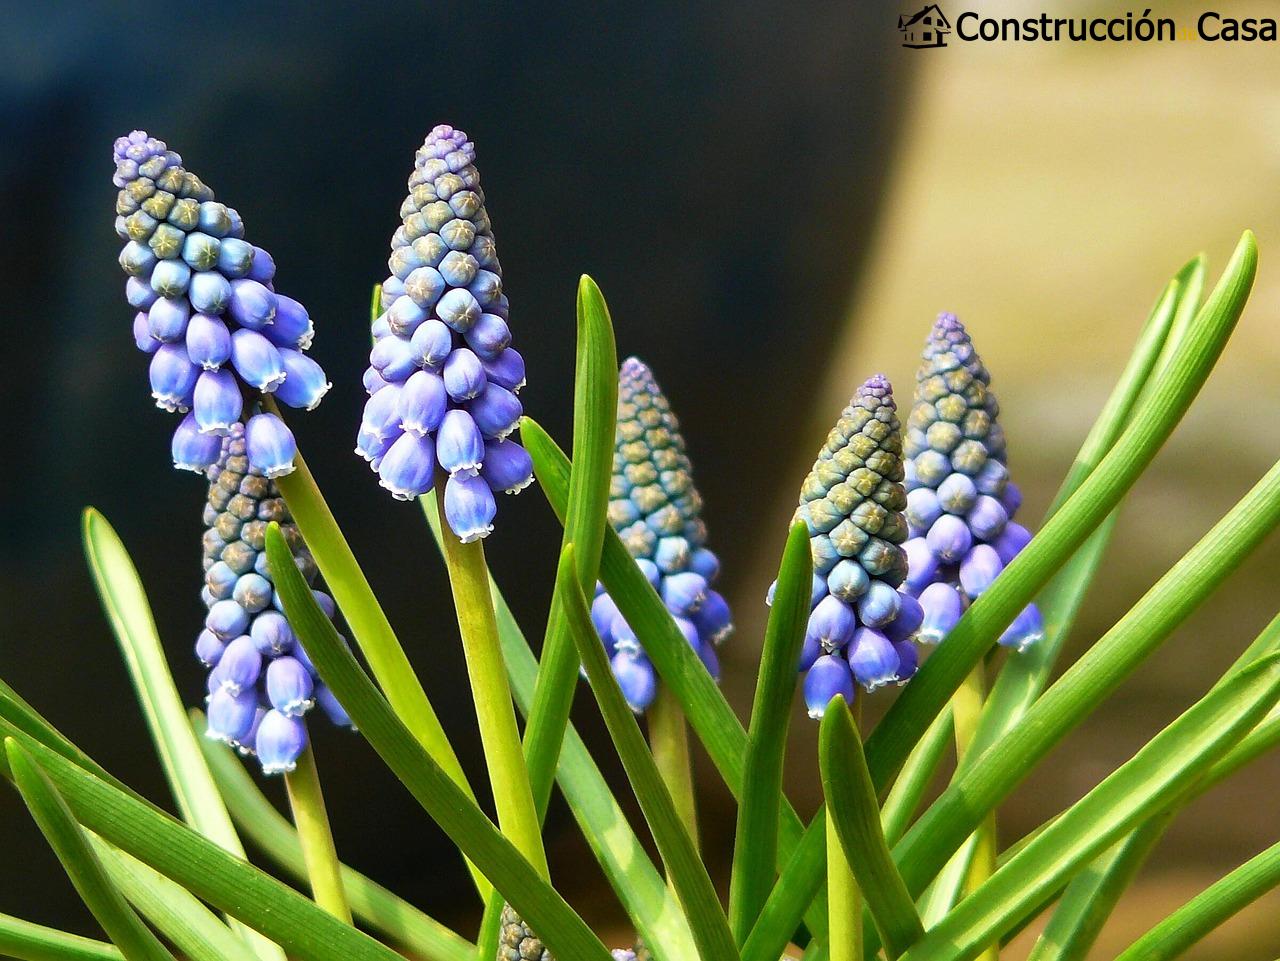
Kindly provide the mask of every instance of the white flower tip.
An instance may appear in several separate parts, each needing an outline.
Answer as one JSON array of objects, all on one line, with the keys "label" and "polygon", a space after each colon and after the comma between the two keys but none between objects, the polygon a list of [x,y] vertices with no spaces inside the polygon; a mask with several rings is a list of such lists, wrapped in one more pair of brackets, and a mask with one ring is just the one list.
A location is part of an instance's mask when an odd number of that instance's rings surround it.
[{"label": "white flower tip", "polygon": [[311,411],[317,408],[324,397],[332,387],[332,383],[328,382],[318,389],[312,401],[304,407],[306,411]]},{"label": "white flower tip", "polygon": [[468,544],[484,538],[493,532],[494,528],[491,524],[462,532],[454,531],[461,543]]},{"label": "white flower tip", "polygon": [[531,486],[534,481],[533,475],[530,476],[514,486],[505,489],[504,493],[509,494],[516,494],[528,487]]},{"label": "white flower tip", "polygon": [[267,775],[284,774],[292,773],[296,768],[296,761],[289,761],[287,762],[278,762],[262,765],[262,772]]},{"label": "white flower tip", "polygon": [[290,474],[296,469],[294,464],[291,460],[289,463],[265,469],[263,473],[267,478],[272,479]]}]

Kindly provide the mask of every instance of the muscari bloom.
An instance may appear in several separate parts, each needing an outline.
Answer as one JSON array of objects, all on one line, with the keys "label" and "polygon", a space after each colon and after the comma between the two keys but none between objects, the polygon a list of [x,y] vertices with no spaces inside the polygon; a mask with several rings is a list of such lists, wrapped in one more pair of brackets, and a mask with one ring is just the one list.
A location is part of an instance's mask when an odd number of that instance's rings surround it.
[{"label": "muscari bloom", "polygon": [[[500,923],[500,939],[497,961],[553,961],[553,955],[548,951],[540,940],[508,904],[503,907]],[[611,952],[614,961],[637,961],[637,952],[629,949],[616,949]]]},{"label": "muscari bloom", "polygon": [[244,226],[237,211],[215,200],[213,192],[198,177],[183,168],[180,155],[140,130],[115,140],[113,182],[118,188],[115,229],[125,244],[118,260],[127,277],[126,299],[136,312],[132,330],[137,348],[151,355],[150,376],[153,397],[160,408],[185,414],[172,439],[174,466],[202,473],[218,461],[223,439],[237,422],[246,422],[248,464],[268,478],[292,472],[296,446],[292,433],[275,414],[246,410],[245,395],[272,393],[290,407],[314,409],[330,386],[320,366],[304,354],[313,339],[313,325],[303,305],[274,290],[275,263],[268,253],[244,240]]},{"label": "muscari bloom", "polygon": [[804,695],[810,717],[821,718],[830,699],[840,693],[852,704],[857,683],[869,692],[891,682],[905,683],[915,672],[919,656],[913,641],[923,615],[917,599],[898,590],[907,574],[907,557],[901,545],[907,538],[901,432],[890,384],[883,375],[875,375],[862,385],[841,415],[802,486],[796,520],[803,520],[809,531],[814,572],[810,614],[799,667],[804,674]]},{"label": "muscari bloom", "polygon": [[449,475],[444,492],[444,512],[451,528],[465,544],[490,534],[496,513],[495,493],[516,493],[532,481],[532,463],[527,453],[512,437],[523,410],[516,395],[525,382],[524,360],[509,344],[508,301],[502,291],[501,270],[476,168],[474,146],[463,132],[443,124],[432,130],[418,151],[388,264],[391,274],[382,285],[381,314],[373,323],[374,344],[363,382],[369,395],[357,439],[356,452],[366,459],[394,498],[408,500],[432,490],[438,468]]},{"label": "muscari bloom", "polygon": [[[701,518],[701,498],[693,485],[691,468],[677,420],[649,368],[636,358],[625,360],[620,372],[617,424],[608,517],[610,522],[713,677],[720,677],[716,647],[732,632],[731,613],[725,599],[712,588],[719,574],[719,560],[706,545],[706,527]],[[599,583],[590,615],[609,654],[615,677],[634,712],[644,712],[656,695],[657,678],[637,636]]]},{"label": "muscari bloom", "polygon": [[[941,313],[931,330],[917,375],[916,394],[905,437],[908,540],[904,546],[910,563],[904,590],[918,598],[924,614],[920,640],[939,643],[956,624],[967,605],[979,596],[1032,538],[1027,529],[1013,520],[1022,498],[1017,486],[1008,478],[1005,437],[998,421],[999,406],[989,387],[990,376],[963,325],[953,314]],[[1039,609],[1030,604],[999,639],[1001,644],[1021,650],[1041,639],[1043,630]]]},{"label": "muscari bloom", "polygon": [[[265,774],[291,772],[308,739],[303,718],[317,703],[334,723],[349,727],[352,721],[320,679],[283,613],[268,567],[264,541],[268,523],[277,521],[308,584],[316,581],[317,568],[274,482],[248,461],[245,427],[234,423],[223,439],[217,463],[208,469],[210,484],[204,514],[204,559],[205,585],[201,593],[207,609],[205,625],[196,642],[196,654],[209,670],[207,690],[208,736],[229,743],[247,755],[256,754]],[[317,602],[332,618],[335,604],[327,593],[315,590]]]}]

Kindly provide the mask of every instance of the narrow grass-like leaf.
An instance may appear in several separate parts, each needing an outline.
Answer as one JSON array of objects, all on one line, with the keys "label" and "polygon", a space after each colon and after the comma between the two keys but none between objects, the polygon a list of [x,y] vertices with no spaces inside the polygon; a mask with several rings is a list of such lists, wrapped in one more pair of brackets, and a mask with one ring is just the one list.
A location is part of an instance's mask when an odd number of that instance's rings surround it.
[{"label": "narrow grass-like leaf", "polygon": [[140,795],[111,775],[58,730],[4,681],[0,679],[0,720],[8,723],[12,728],[25,734],[103,780],[140,799]]},{"label": "narrow grass-like leaf", "polygon": [[[597,575],[607,521],[618,392],[618,366],[612,324],[605,300],[594,280],[584,274],[578,286],[576,310],[577,332],[573,425],[574,467],[570,476],[563,544],[574,543],[576,570],[580,589],[590,597]],[[578,678],[579,662],[558,597],[553,597],[542,648],[541,665],[524,741],[534,798],[540,816],[544,818]],[[545,459],[540,435],[525,439],[536,470]]]},{"label": "narrow grass-like leaf", "polygon": [[1271,707],[1280,691],[1280,655],[1272,655],[1246,668],[1210,692],[1157,735],[1132,758],[1069,809],[957,907],[902,957],[908,961],[968,961],[1015,923],[1027,909],[1039,903],[1080,867],[1174,798],[1255,725]]},{"label": "narrow grass-like leaf", "polygon": [[245,942],[185,888],[129,855],[113,847],[94,834],[87,834],[88,839],[111,880],[134,908],[171,942],[188,961],[251,961],[255,956]]},{"label": "narrow grass-like leaf", "polygon": [[318,604],[300,572],[290,561],[291,553],[277,524],[269,525],[266,537],[268,559],[290,621],[318,671],[373,748],[424,809],[535,930],[553,954],[588,961],[609,961],[609,952],[576,913],[423,748],[370,680]]},{"label": "narrow grass-like leaf", "polygon": [[122,954],[113,945],[30,922],[0,913],[0,956],[25,961],[122,961]]},{"label": "narrow grass-like leaf", "polygon": [[1022,722],[959,774],[895,849],[895,856],[913,893],[918,893],[985,816],[1024,779],[1042,758],[1124,680],[1280,523],[1280,467],[1279,463],[1216,525],[1098,642],[1031,706]]},{"label": "narrow grass-like leaf", "polygon": [[[454,751],[435,712],[400,643],[300,452],[293,472],[275,479],[330,591],[390,705],[421,746],[463,791],[474,800],[474,795]],[[492,888],[486,879],[472,868],[472,875],[482,899],[488,897]],[[267,409],[280,413],[269,397],[263,401]]]},{"label": "narrow grass-like leaf", "polygon": [[1256,272],[1257,252],[1253,234],[1246,230],[1212,295],[1193,321],[1165,371],[1134,412],[1131,422],[1095,469],[987,591],[975,601],[958,624],[902,692],[866,742],[867,760],[877,787],[883,790],[939,711],[1009,623],[1106,518],[1145,469],[1176,426],[1212,370],[1243,309]]},{"label": "narrow grass-like leaf", "polygon": [[808,618],[812,576],[812,563],[807,527],[797,522],[788,535],[777,579],[777,587],[766,629],[749,726],[744,778],[735,835],[730,898],[730,925],[736,941],[742,945],[765,902],[776,873],[780,805],[787,734],[796,688],[796,668]]},{"label": "narrow grass-like leaf", "polygon": [[[183,818],[192,827],[233,854],[243,857],[245,852],[210,775],[193,732],[186,723],[186,713],[171,674],[141,579],[118,534],[100,512],[88,507],[82,517],[82,541],[88,565],[109,622],[116,637],[172,793]],[[239,929],[256,954],[265,961],[283,961],[284,953],[249,930]]]},{"label": "narrow grass-like leaf", "polygon": [[[651,584],[631,557],[615,532],[606,530],[601,560],[600,578],[632,628],[645,640],[645,649],[662,679],[674,691],[691,725],[729,789],[738,799],[742,795],[747,741],[746,732],[702,662],[682,634]],[[566,510],[570,461],[536,422],[526,416],[521,432],[526,442],[538,435],[547,454],[541,485],[551,507],[563,524]],[[804,829],[792,806],[783,798],[779,826],[779,868],[790,861]],[[819,903],[804,918],[814,936],[821,938],[825,932],[825,906]],[[821,882],[813,882],[815,894]]]},{"label": "narrow grass-like leaf", "polygon": [[1256,856],[1197,895],[1142,936],[1117,957],[1116,961],[1170,961],[1183,955],[1187,950],[1217,927],[1244,908],[1280,885],[1280,844],[1276,844]]},{"label": "narrow grass-like leaf", "polygon": [[670,881],[685,910],[702,961],[736,961],[739,955],[712,883],[649,750],[634,714],[629,708],[610,667],[606,653],[593,628],[584,595],[577,584],[572,545],[567,545],[561,555],[556,588],[561,593],[570,631],[605,723],[662,857]]},{"label": "narrow grass-like leaf", "polygon": [[[662,961],[683,961],[695,952],[690,932],[679,906],[647,854],[573,724],[567,726],[556,775],[565,798],[596,859],[649,949]],[[495,581],[491,580],[500,636],[514,698],[519,709],[527,718],[531,709],[539,664]],[[424,513],[438,544],[442,533],[433,503],[424,505]],[[427,494],[422,500],[430,501],[435,494]]]},{"label": "narrow grass-like leaf", "polygon": [[[1,720],[0,735],[16,739],[46,774],[82,826],[170,878],[217,909],[239,919],[280,945],[290,957],[303,961],[329,961],[338,956],[347,961],[404,961],[394,951],[329,915],[304,896],[230,853],[151,805],[101,779]],[[6,764],[2,773],[11,779],[12,773]]]},{"label": "narrow grass-like leaf", "polygon": [[897,843],[908,828],[933,780],[942,759],[953,739],[954,731],[951,712],[948,708],[937,716],[924,736],[913,750],[894,783],[882,808],[882,822],[886,839],[891,846]]},{"label": "narrow grass-like leaf", "polygon": [[802,915],[823,889],[826,860],[826,810],[823,804],[816,814],[809,830],[805,831],[782,871],[742,948],[742,961],[776,961],[788,943]]},{"label": "narrow grass-like leaf", "polygon": [[[1016,724],[1044,688],[1108,546],[1117,517],[1114,511],[1099,527],[1053,579],[1038,600],[1045,626],[1043,639],[1019,656],[1008,660],[992,687],[969,754],[974,759]],[[1051,516],[1094,470],[1122,433],[1141,395],[1152,388],[1158,361],[1170,357],[1186,329],[1185,324],[1175,331],[1177,319],[1191,317],[1198,306],[1204,275],[1203,256],[1185,265],[1163,290],[1144,326],[1136,346],[1100,414],[1087,435],[1047,514]]]},{"label": "narrow grass-like leaf", "polygon": [[121,893],[113,884],[91,847],[87,837],[56,789],[31,755],[14,739],[6,738],[4,745],[8,768],[15,784],[34,819],[87,907],[128,961],[174,961],[173,957],[156,936],[132,910]]},{"label": "narrow grass-like leaf", "polygon": [[[296,830],[259,789],[243,764],[227,745],[203,738],[201,744],[211,771],[233,819],[243,836],[295,880],[306,883],[306,868]],[[425,961],[474,961],[475,946],[442,924],[351,867],[343,865],[341,871],[344,888],[357,919]],[[197,730],[203,729],[203,714],[192,712],[192,726]]]},{"label": "narrow grass-like leaf", "polygon": [[819,757],[828,817],[834,824],[842,848],[880,935],[881,941],[890,959],[896,959],[923,935],[920,917],[890,854],[882,829],[880,811],[863,753],[861,741],[850,709],[842,698],[837,697],[829,704],[821,724],[819,739]]}]

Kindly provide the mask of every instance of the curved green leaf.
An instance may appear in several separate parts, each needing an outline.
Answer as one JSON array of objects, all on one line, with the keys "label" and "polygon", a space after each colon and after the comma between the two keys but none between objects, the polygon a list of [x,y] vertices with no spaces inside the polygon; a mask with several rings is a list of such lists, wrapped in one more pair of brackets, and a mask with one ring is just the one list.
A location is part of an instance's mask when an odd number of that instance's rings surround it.
[{"label": "curved green leaf", "polygon": [[0,913],[0,956],[13,958],[19,961],[122,961],[122,956],[117,948],[110,944],[29,922]]},{"label": "curved green leaf", "polygon": [[1058,887],[1082,865],[1174,799],[1264,716],[1280,692],[1280,655],[1273,655],[1253,664],[1214,689],[1152,739],[1138,753],[1063,814],[903,955],[904,961],[965,961],[974,957]]},{"label": "curved green leaf", "polygon": [[[397,953],[328,914],[303,895],[229,853],[196,832],[142,800],[101,779],[7,723],[0,720],[0,735],[16,739],[46,774],[82,826],[171,879],[218,910],[239,919],[280,945],[290,957],[305,961],[330,961],[337,956],[347,961],[404,961]],[[12,778],[7,765],[3,773]]]},{"label": "curved green leaf", "polygon": [[627,704],[610,667],[607,654],[592,625],[584,595],[577,583],[573,545],[567,545],[562,553],[556,583],[578,653],[616,749],[667,869],[668,877],[685,910],[702,961],[737,961],[739,955],[712,883],[649,750],[637,720]]},{"label": "curved green leaf", "polygon": [[1171,961],[1182,956],[1188,949],[1232,916],[1280,885],[1280,844],[1276,844],[1253,858],[1193,898],[1141,937],[1117,957],[1116,961]]},{"label": "curved green leaf", "polygon": [[[231,853],[243,857],[244,850],[200,752],[196,735],[189,729],[182,700],[173,681],[141,579],[118,534],[100,512],[88,507],[82,515],[82,537],[85,554],[96,588],[120,648],[170,788],[184,821]],[[285,961],[283,952],[251,931],[240,928],[243,937],[262,961]]]},{"label": "curved green leaf", "polygon": [[843,852],[878,930],[889,959],[896,959],[923,935],[923,928],[914,903],[892,859],[882,828],[880,811],[852,713],[842,697],[835,697],[828,706],[822,720],[819,738],[819,756],[828,816],[835,827]]},{"label": "curved green leaf", "polygon": [[585,923],[422,747],[370,680],[318,604],[300,572],[291,561],[291,554],[278,525],[271,523],[266,534],[267,554],[288,617],[319,673],[377,753],[432,818],[539,935],[554,954],[589,961],[610,961],[608,951]]},{"label": "curved green leaf", "polygon": [[4,745],[9,771],[33,818],[55,853],[83,901],[127,961],[174,961],[173,957],[155,935],[137,916],[111,881],[91,847],[85,834],[54,786],[28,752],[14,738],[6,738]]},{"label": "curved green leaf", "polygon": [[777,868],[778,830],[786,740],[796,688],[796,669],[809,614],[812,585],[812,563],[807,527],[799,522],[791,528],[782,557],[773,604],[768,619],[749,726],[743,784],[735,836],[730,899],[730,927],[739,944],[744,942],[768,895]]},{"label": "curved green leaf", "polygon": [[[201,745],[215,781],[234,821],[244,836],[298,882],[307,882],[307,872],[296,830],[262,793],[233,751],[227,745],[208,739],[201,739]],[[476,947],[442,924],[351,867],[343,865],[341,869],[343,884],[355,916],[362,922],[425,961],[474,961]],[[192,726],[198,730],[203,729],[203,715],[192,711]]]}]

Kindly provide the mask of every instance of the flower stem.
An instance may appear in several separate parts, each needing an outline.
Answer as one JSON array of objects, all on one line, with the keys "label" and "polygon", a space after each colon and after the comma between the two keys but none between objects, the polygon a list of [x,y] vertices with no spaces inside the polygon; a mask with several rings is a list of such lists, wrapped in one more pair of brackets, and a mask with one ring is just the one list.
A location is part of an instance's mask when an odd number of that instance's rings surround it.
[{"label": "flower stem", "polygon": [[[970,673],[952,699],[958,762],[963,760],[975,735],[985,699],[985,665],[980,662]],[[995,871],[997,858],[996,841],[996,816],[993,809],[986,817],[975,833],[975,843],[971,860],[961,890],[963,896],[967,896],[983,884]],[[998,961],[999,946],[996,942],[977,956],[977,961]]]},{"label": "flower stem", "polygon": [[443,498],[437,498],[444,550],[470,682],[500,828],[542,876],[549,879],[549,872],[502,653],[482,542],[461,543],[453,533],[443,512]]},{"label": "flower stem", "polygon": [[[863,961],[863,900],[854,875],[836,831],[835,822],[828,809],[826,816],[827,880],[829,908],[829,931],[828,944],[830,961]],[[861,697],[857,697],[852,708],[855,723],[860,725]],[[828,799],[828,807],[835,799]]]},{"label": "flower stem", "polygon": [[668,686],[662,685],[647,713],[650,744],[655,763],[670,793],[680,817],[696,849],[699,837],[696,803],[688,738],[687,724],[678,700]]},{"label": "flower stem", "polygon": [[322,908],[346,923],[353,922],[340,874],[341,869],[330,827],[313,751],[309,743],[297,760],[295,770],[285,775],[285,783],[315,902]]}]

